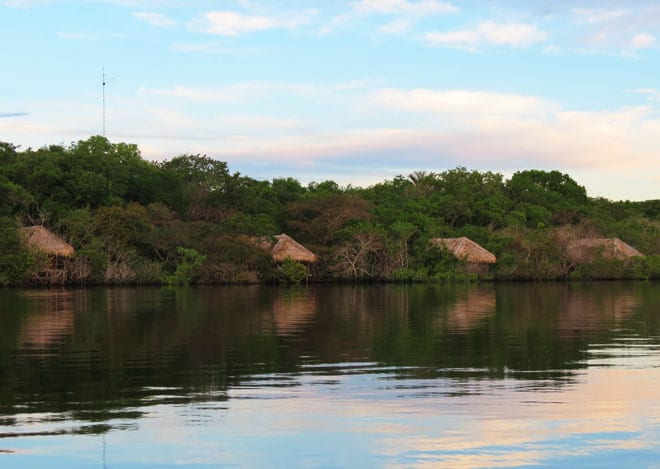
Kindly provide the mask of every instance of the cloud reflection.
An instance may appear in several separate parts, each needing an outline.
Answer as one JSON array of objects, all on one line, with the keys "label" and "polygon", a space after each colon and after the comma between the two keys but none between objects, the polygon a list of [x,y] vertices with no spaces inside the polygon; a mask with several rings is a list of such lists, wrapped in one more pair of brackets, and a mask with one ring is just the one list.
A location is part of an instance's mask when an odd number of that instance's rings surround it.
[{"label": "cloud reflection", "polygon": [[[106,434],[108,465],[218,464],[248,466],[334,465],[432,467],[567,465],[598,462],[604,455],[623,466],[634,456],[641,465],[660,458],[660,392],[657,332],[643,329],[653,322],[654,293],[650,284],[606,284],[506,284],[470,286],[329,286],[305,289],[241,288],[122,289],[77,291],[0,292],[3,305],[23,305],[21,310],[0,315],[3,372],[13,380],[0,380],[0,433],[48,432],[52,435],[8,438],[2,446],[27,462],[43,456],[67,466],[98,457],[99,440],[77,434]],[[15,354],[7,346],[15,341],[17,347],[38,346],[59,351],[46,357]],[[66,320],[54,326],[56,314]]]}]

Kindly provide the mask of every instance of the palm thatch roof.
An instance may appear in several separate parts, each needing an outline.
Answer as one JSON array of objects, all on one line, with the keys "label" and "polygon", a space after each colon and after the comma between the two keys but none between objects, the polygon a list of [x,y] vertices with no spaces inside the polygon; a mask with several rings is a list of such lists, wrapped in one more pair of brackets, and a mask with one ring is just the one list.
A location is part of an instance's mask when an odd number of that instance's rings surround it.
[{"label": "palm thatch roof", "polygon": [[643,254],[618,238],[592,238],[588,239],[580,239],[569,242],[567,246],[567,253],[569,258],[576,263],[592,261],[597,258],[625,260],[632,257],[643,256]]},{"label": "palm thatch roof", "polygon": [[288,257],[298,262],[305,263],[313,263],[317,262],[317,256],[292,238],[285,234],[282,234],[275,236],[276,241],[270,250],[274,260],[277,262],[282,262]]},{"label": "palm thatch roof", "polygon": [[435,238],[430,240],[431,244],[438,247],[444,247],[454,254],[454,256],[460,259],[465,260],[470,263],[481,264],[492,264],[496,262],[496,256],[467,237],[460,237],[458,238]]},{"label": "palm thatch roof", "polygon": [[57,236],[44,227],[39,225],[34,226],[19,228],[19,234],[28,247],[52,256],[71,257],[74,255],[75,251],[73,247],[61,238]]}]

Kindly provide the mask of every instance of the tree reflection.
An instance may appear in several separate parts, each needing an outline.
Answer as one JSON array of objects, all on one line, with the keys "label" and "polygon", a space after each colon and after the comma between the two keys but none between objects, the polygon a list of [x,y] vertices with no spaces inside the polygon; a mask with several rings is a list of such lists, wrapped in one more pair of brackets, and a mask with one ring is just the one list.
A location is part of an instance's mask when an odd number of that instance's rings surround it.
[{"label": "tree reflection", "polygon": [[[104,432],[111,428],[128,428],[153,405],[225,402],[231,389],[255,381],[255,377],[271,374],[298,376],[313,372],[313,365],[323,365],[323,373],[341,375],[347,363],[372,363],[391,368],[393,378],[448,379],[458,382],[514,378],[543,386],[560,386],[571,381],[577,369],[585,367],[590,344],[613,342],[624,328],[657,337],[659,293],[655,284],[612,283],[604,284],[523,284],[471,285],[317,285],[312,288],[224,287],[0,291],[0,426],[12,428],[28,421],[44,424],[44,431]],[[61,429],[70,421],[79,422],[73,428]]]}]

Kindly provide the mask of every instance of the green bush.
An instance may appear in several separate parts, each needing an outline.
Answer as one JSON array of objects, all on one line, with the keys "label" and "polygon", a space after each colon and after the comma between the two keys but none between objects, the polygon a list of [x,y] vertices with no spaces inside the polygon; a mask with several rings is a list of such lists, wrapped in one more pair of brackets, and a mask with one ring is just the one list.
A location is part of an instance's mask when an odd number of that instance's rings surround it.
[{"label": "green bush", "polygon": [[654,259],[637,257],[625,260],[609,259],[599,259],[577,266],[574,271],[570,273],[570,279],[581,280],[603,280],[626,279],[633,279],[640,280],[653,278],[652,272]]},{"label": "green bush", "polygon": [[188,248],[178,247],[177,252],[180,257],[175,270],[173,274],[163,276],[163,281],[169,285],[187,285],[192,282],[197,271],[202,265],[206,259],[206,256],[199,254],[196,250]]},{"label": "green bush", "polygon": [[423,268],[421,269],[401,269],[392,273],[392,280],[399,282],[424,282],[447,283],[463,283],[478,282],[478,276],[474,273],[465,272],[459,269],[437,272],[430,274],[428,270]]},{"label": "green bush", "polygon": [[0,285],[4,286],[13,285],[17,285],[25,283],[29,278],[35,265],[35,260],[29,251],[22,244],[16,228],[15,222],[8,218],[2,217],[0,220]]},{"label": "green bush", "polygon": [[646,257],[645,260],[646,269],[647,269],[648,278],[653,279],[660,279],[660,254],[658,255],[651,255]]},{"label": "green bush", "polygon": [[288,256],[282,263],[279,269],[280,276],[278,277],[282,280],[287,283],[296,284],[300,283],[307,278],[307,267],[303,264],[294,260]]},{"label": "green bush", "polygon": [[425,282],[429,280],[428,270],[424,269],[416,269],[408,268],[406,269],[399,269],[394,271],[391,276],[392,280],[399,282]]}]

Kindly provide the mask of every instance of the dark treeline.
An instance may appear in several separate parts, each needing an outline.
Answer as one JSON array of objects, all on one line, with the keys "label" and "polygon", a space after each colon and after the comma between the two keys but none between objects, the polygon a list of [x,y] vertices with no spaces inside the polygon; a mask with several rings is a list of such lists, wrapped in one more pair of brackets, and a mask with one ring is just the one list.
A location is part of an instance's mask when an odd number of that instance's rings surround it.
[{"label": "dark treeline", "polygon": [[[283,276],[282,268],[275,267],[267,251],[255,239],[285,232],[320,256],[312,271],[315,280],[354,280],[441,281],[470,279],[460,262],[447,253],[428,247],[430,238],[467,236],[492,252],[499,258],[486,277],[498,279],[630,278],[657,278],[660,274],[660,199],[641,202],[616,202],[587,196],[585,188],[561,171],[520,170],[506,181],[501,174],[458,168],[437,173],[420,171],[365,188],[343,187],[332,181],[314,182],[304,186],[292,177],[261,181],[230,171],[226,163],[199,155],[182,155],[160,163],[143,160],[136,145],[116,143],[98,136],[66,146],[54,145],[34,150],[21,150],[10,143],[0,143],[0,285],[23,284],[43,259],[22,244],[16,228],[40,223],[72,244],[77,254],[69,263],[69,281],[110,284],[175,282],[218,283],[274,281]],[[647,256],[624,261],[601,259],[586,265],[572,266],[565,249],[570,240],[589,237],[619,237]]]}]

